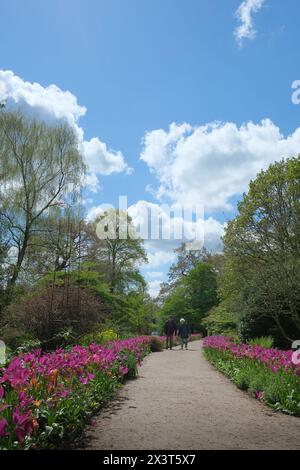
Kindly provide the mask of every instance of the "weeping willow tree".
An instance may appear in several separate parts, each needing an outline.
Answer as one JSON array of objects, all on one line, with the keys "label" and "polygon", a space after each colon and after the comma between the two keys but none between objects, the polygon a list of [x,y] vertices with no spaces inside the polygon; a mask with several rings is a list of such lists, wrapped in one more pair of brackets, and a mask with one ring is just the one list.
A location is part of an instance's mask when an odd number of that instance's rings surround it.
[{"label": "weeping willow tree", "polygon": [[6,289],[8,293],[14,288],[26,263],[27,254],[34,249],[39,234],[47,232],[47,219],[60,207],[66,202],[74,202],[78,196],[83,174],[85,170],[82,155],[80,154],[76,135],[70,127],[62,124],[48,125],[38,120],[25,116],[20,112],[9,112],[2,108],[0,112],[0,222],[2,229],[2,240],[6,250],[6,258],[2,264],[5,268]]}]

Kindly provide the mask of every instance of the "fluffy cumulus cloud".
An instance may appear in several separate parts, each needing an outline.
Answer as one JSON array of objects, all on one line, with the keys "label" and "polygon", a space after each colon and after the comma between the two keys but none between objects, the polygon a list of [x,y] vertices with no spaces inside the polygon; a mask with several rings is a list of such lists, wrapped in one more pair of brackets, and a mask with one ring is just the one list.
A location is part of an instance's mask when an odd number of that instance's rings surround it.
[{"label": "fluffy cumulus cloud", "polygon": [[266,0],[244,0],[239,6],[235,14],[240,24],[235,30],[234,33],[235,38],[239,46],[242,47],[244,39],[253,40],[256,36],[256,31],[254,27],[253,21],[253,17],[263,6]]},{"label": "fluffy cumulus cloud", "polygon": [[203,204],[206,211],[219,210],[231,210],[231,198],[241,195],[247,188],[250,179],[254,178],[261,169],[267,168],[269,164],[283,157],[299,154],[300,144],[300,128],[296,129],[294,133],[286,137],[281,132],[279,128],[268,118],[257,124],[249,122],[239,127],[234,123],[210,123],[202,126],[194,127],[187,124],[178,125],[173,122],[167,131],[160,129],[147,132],[144,138],[141,159],[146,162],[151,171],[155,173],[159,184],[155,190],[158,197],[164,200],[168,199],[177,204]]},{"label": "fluffy cumulus cloud", "polygon": [[132,171],[125,162],[123,154],[119,151],[116,152],[109,149],[106,144],[97,137],[93,137],[89,142],[84,139],[84,132],[79,123],[80,118],[84,116],[87,111],[85,107],[78,104],[77,99],[70,91],[64,91],[55,85],[50,85],[44,88],[41,84],[27,82],[17,76],[11,71],[0,71],[0,102],[5,102],[8,109],[20,109],[28,114],[39,118],[49,123],[58,121],[65,122],[73,128],[78,138],[79,144],[86,161],[89,173],[86,182],[87,186],[94,192],[99,191],[98,175],[108,175],[112,173],[128,172]]},{"label": "fluffy cumulus cloud", "polygon": [[99,173],[103,175],[108,175],[112,173],[117,173],[124,172],[129,173],[133,170],[128,167],[124,160],[123,154],[119,151],[113,151],[108,149],[106,144],[97,137],[83,143],[84,153],[86,155],[88,155],[89,166],[91,170],[95,173]]}]

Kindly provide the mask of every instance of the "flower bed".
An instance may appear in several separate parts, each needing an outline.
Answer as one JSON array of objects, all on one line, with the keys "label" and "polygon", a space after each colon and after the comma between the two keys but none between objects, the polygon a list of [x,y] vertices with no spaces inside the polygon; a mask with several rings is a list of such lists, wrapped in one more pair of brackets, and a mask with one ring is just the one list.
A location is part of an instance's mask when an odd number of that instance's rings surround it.
[{"label": "flower bed", "polygon": [[273,348],[265,348],[257,345],[237,344],[232,341],[230,337],[216,336],[205,337],[203,343],[204,353],[208,360],[218,369],[224,373],[234,381],[238,387],[244,390],[248,390],[251,395],[278,410],[295,415],[300,416],[300,366],[292,363],[292,351],[284,351]]},{"label": "flower bed", "polygon": [[144,336],[125,340],[112,341],[104,347],[98,344],[92,344],[87,347],[75,346],[68,350],[57,350],[52,353],[43,353],[39,350],[15,357],[8,365],[0,371],[0,449],[10,449],[49,448],[54,447],[72,436],[82,428],[85,422],[104,402],[110,398],[115,390],[126,377],[131,377],[135,375],[137,365],[149,351],[150,337]]}]

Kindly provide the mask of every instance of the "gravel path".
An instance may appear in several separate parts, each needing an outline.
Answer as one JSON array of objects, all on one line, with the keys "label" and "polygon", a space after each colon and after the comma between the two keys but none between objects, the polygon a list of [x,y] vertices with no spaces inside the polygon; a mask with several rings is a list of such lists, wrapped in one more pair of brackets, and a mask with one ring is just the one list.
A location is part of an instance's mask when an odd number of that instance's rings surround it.
[{"label": "gravel path", "polygon": [[201,341],[190,343],[188,351],[175,350],[152,354],[146,358],[140,370],[139,378],[128,382],[119,392],[117,396],[96,418],[96,426],[87,428],[84,440],[86,449],[120,450],[129,449],[161,450],[242,449],[300,449],[300,419],[275,412],[255,400],[250,398],[210,365],[201,354]]}]

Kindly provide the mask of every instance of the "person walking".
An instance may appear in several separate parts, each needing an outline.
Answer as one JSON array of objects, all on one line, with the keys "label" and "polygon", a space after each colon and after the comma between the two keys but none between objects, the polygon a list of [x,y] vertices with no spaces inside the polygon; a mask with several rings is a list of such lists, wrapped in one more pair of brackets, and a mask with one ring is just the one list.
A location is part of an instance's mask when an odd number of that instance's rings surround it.
[{"label": "person walking", "polygon": [[184,345],[186,350],[188,349],[188,342],[190,335],[190,330],[189,326],[183,317],[180,320],[180,325],[178,331],[178,336],[180,337],[181,341],[181,350],[183,350]]},{"label": "person walking", "polygon": [[174,321],[172,316],[170,316],[166,322],[165,325],[164,330],[166,337],[166,349],[170,348],[170,350],[172,350],[173,344],[173,338],[177,331],[177,327]]}]

